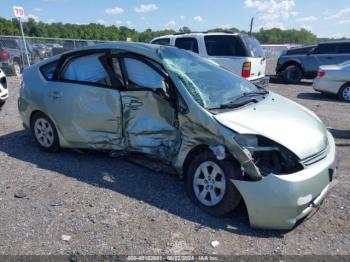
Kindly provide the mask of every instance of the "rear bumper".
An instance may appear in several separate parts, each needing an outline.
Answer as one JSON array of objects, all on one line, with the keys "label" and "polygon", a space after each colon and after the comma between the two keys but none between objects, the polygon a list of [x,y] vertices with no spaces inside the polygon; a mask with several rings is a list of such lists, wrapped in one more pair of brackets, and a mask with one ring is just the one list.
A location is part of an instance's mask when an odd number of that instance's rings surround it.
[{"label": "rear bumper", "polygon": [[316,91],[334,94],[338,94],[339,90],[345,83],[346,82],[341,82],[329,80],[324,78],[320,78],[318,77],[313,80],[313,89]]},{"label": "rear bumper", "polygon": [[264,77],[254,80],[250,80],[250,82],[257,86],[264,88],[268,87],[270,78],[268,77]]},{"label": "rear bumper", "polygon": [[336,170],[336,156],[334,140],[330,133],[328,135],[330,149],[328,155],[323,159],[314,164],[306,167],[301,171],[293,174],[285,175],[277,175],[271,174],[258,181],[253,182],[249,181],[245,181],[231,180],[240,192],[244,200],[247,207],[251,226],[253,227],[269,229],[291,229],[296,223],[300,219],[306,216],[316,207],[321,203],[325,196]]}]

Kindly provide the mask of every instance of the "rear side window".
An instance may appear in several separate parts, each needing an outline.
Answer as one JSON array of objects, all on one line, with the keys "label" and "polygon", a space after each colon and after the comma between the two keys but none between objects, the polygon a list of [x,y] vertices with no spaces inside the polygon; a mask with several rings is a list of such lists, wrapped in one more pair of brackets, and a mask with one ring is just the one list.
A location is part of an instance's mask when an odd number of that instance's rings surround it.
[{"label": "rear side window", "polygon": [[56,69],[58,65],[58,60],[56,60],[41,67],[40,70],[42,74],[46,80],[52,80],[54,76]]},{"label": "rear side window", "polygon": [[182,49],[188,50],[193,52],[198,53],[198,43],[196,38],[189,37],[183,38],[177,38],[175,42],[175,46]]},{"label": "rear side window", "polygon": [[336,52],[336,45],[334,44],[321,44],[317,47],[316,54],[335,54]]},{"label": "rear side window", "polygon": [[242,37],[247,47],[251,54],[250,56],[253,57],[265,57],[264,51],[257,39],[251,36],[244,36]]},{"label": "rear side window", "polygon": [[316,47],[312,46],[311,47],[297,48],[293,49],[293,48],[287,51],[286,54],[287,55],[300,55],[309,53],[309,52]]},{"label": "rear side window", "polygon": [[155,44],[169,46],[170,44],[170,38],[161,38],[163,39],[158,39],[152,42],[152,44]]},{"label": "rear side window", "polygon": [[96,84],[107,86],[111,86],[111,82],[108,74],[102,64],[100,58],[106,54],[103,53],[94,54],[83,56],[73,59],[67,66],[63,74],[63,80],[67,80],[87,83]]},{"label": "rear side window", "polygon": [[338,46],[338,53],[343,54],[350,54],[350,43],[339,43]]},{"label": "rear side window", "polygon": [[243,45],[242,41],[237,37],[232,35],[211,35],[209,36],[205,36],[204,38],[207,51],[208,55],[211,56],[236,56],[243,57],[247,56],[247,53],[244,46]]}]

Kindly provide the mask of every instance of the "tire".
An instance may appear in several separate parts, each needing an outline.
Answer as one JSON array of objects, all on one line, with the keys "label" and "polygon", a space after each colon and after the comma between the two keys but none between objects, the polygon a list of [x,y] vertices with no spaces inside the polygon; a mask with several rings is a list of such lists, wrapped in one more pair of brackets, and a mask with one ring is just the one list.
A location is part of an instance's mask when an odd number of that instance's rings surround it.
[{"label": "tire", "polygon": [[6,101],[0,101],[0,111],[4,105]]},{"label": "tire", "polygon": [[14,61],[13,64],[13,71],[15,75],[15,76],[20,77],[22,72],[22,69],[18,61]]},{"label": "tire", "polygon": [[338,93],[338,97],[343,101],[348,102],[350,102],[350,84],[347,84],[342,87],[341,88]]},{"label": "tire", "polygon": [[286,67],[284,71],[282,72],[282,76],[285,82],[291,84],[296,84],[300,83],[300,82],[303,77],[303,72],[299,66],[295,65],[291,65],[287,67]]},{"label": "tire", "polygon": [[[216,216],[223,216],[228,214],[234,210],[239,204],[241,200],[241,195],[230,179],[237,179],[241,178],[241,172],[239,167],[234,161],[226,159],[224,160],[218,160],[211,151],[206,151],[194,157],[191,162],[186,173],[186,190],[189,197],[195,204],[207,213]],[[205,176],[205,172],[202,171],[203,169],[208,171],[211,176]],[[214,178],[213,177],[214,171],[218,172]],[[212,198],[212,193],[215,196]]]},{"label": "tire", "polygon": [[60,148],[59,145],[59,140],[57,130],[55,126],[49,117],[48,117],[43,113],[40,112],[35,114],[32,118],[31,123],[31,131],[34,138],[40,149],[46,152],[55,153],[53,152],[58,152]]}]

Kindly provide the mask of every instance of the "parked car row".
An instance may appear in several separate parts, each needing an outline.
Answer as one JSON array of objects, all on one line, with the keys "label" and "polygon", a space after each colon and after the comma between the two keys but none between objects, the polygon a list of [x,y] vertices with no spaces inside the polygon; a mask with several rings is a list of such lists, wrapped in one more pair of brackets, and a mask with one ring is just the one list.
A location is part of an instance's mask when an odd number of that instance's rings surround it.
[{"label": "parked car row", "polygon": [[276,74],[281,76],[286,83],[291,83],[296,84],[300,82],[302,78],[310,79],[314,79],[313,86],[316,91],[338,95],[339,98],[344,101],[350,102],[350,41],[334,41],[332,42],[321,43],[317,45],[307,46],[285,50],[279,57],[276,68]]},{"label": "parked car row", "polygon": [[18,40],[10,38],[0,38],[0,68],[8,75],[14,75],[18,76],[23,72],[24,67],[28,66],[28,60],[25,51],[25,47],[28,52],[29,64],[34,64],[53,55],[52,50],[54,48],[62,47],[57,44],[32,44],[26,41],[26,47],[22,39],[18,39]]}]

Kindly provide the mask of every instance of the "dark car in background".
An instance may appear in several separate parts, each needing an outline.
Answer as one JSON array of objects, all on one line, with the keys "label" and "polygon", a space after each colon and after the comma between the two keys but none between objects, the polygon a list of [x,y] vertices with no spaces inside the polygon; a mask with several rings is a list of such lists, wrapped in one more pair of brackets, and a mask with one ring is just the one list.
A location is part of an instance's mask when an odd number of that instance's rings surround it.
[{"label": "dark car in background", "polygon": [[42,60],[51,56],[52,54],[52,49],[43,44],[33,44],[32,48],[35,53],[35,55],[41,59]]},{"label": "dark car in background", "polygon": [[25,54],[22,54],[19,46],[16,40],[12,39],[0,38],[0,68],[4,71],[6,75],[15,75],[19,76],[21,73],[23,69],[23,55]]},{"label": "dark car in background", "polygon": [[[29,58],[29,64],[34,64],[42,60],[40,56],[32,44],[30,44],[27,40],[26,43],[26,47],[28,52]],[[23,59],[25,68],[27,66],[28,66],[27,58],[25,52],[25,48],[24,43],[22,39],[18,39],[17,42],[19,46],[21,54],[22,54],[21,58]]]},{"label": "dark car in background", "polygon": [[350,60],[350,41],[339,41],[335,42],[327,42],[312,46],[306,46],[299,48],[294,48],[283,51],[278,60],[276,70],[276,74],[282,76],[282,77],[286,83],[296,84],[300,82],[302,78],[311,79],[316,78],[318,69],[322,65],[340,64],[344,62]]}]

